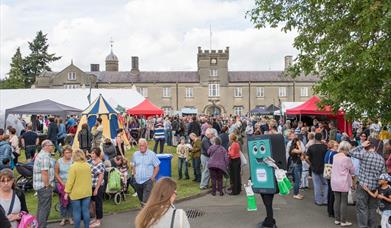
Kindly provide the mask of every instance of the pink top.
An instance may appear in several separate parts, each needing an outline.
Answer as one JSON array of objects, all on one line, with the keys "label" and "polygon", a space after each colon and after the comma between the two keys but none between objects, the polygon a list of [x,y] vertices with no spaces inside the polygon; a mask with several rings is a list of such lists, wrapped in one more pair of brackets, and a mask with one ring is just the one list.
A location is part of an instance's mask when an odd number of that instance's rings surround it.
[{"label": "pink top", "polygon": [[344,154],[343,153],[339,153],[334,156],[333,161],[331,176],[331,185],[332,191],[341,192],[348,192],[352,185],[352,176],[354,173],[354,167],[352,162],[351,159]]},{"label": "pink top", "polygon": [[390,155],[387,160],[386,162],[387,172],[390,173],[391,173],[391,155]]}]

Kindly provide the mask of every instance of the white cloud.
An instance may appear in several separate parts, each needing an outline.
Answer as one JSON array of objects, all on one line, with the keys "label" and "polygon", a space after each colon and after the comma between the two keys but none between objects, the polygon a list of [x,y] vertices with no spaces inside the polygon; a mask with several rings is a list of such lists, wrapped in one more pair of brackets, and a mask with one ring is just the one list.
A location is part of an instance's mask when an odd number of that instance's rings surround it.
[{"label": "white cloud", "polygon": [[4,77],[9,68],[11,58],[18,46],[22,47],[22,53],[28,54],[27,41],[32,40],[39,29],[48,34],[50,51],[62,56],[61,60],[50,65],[54,71],[62,70],[73,59],[75,64],[88,72],[90,63],[99,63],[104,71],[104,60],[109,51],[109,41],[112,36],[114,40],[114,53],[118,56],[120,63],[120,70],[130,70],[131,56],[136,55],[140,57],[140,70],[196,70],[196,55],[198,45],[205,49],[209,49],[209,25],[212,24],[212,49],[223,49],[230,45],[230,70],[265,70],[282,69],[284,55],[297,53],[292,46],[294,33],[286,34],[276,29],[268,29],[256,30],[245,16],[245,12],[251,8],[252,0],[219,1],[215,0],[149,0],[91,1],[61,0],[57,1],[45,0],[41,1],[28,0],[15,2],[11,1],[0,4],[1,20],[1,50],[0,77]]}]

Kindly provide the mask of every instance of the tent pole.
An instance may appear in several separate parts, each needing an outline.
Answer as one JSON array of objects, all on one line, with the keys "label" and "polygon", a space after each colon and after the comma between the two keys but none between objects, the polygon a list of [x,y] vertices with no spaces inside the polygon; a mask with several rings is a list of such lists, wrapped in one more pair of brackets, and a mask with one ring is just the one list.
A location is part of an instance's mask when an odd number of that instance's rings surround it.
[{"label": "tent pole", "polygon": [[300,122],[301,120],[301,115],[300,113],[299,120]]}]

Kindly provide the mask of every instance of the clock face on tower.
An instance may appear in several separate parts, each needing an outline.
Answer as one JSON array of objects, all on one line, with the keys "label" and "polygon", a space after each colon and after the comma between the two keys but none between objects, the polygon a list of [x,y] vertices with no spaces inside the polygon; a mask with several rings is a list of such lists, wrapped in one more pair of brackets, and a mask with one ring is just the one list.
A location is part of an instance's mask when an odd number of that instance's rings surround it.
[{"label": "clock face on tower", "polygon": [[215,58],[211,58],[210,63],[210,64],[215,65],[217,64],[217,59]]}]

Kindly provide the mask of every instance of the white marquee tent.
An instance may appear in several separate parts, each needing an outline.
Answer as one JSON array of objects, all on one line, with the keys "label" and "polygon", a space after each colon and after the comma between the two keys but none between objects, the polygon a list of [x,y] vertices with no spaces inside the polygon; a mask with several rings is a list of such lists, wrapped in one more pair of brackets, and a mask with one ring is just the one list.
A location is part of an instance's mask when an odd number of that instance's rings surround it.
[{"label": "white marquee tent", "polygon": [[[83,110],[89,106],[88,96],[90,91],[89,87],[84,89],[18,89],[0,90],[0,126],[4,126],[5,116],[5,110],[11,108],[22,105],[47,99],[66,105]],[[146,99],[134,89],[91,89],[91,102],[93,101],[101,94],[110,104],[114,109],[119,105],[128,108],[132,108]]]},{"label": "white marquee tent", "polygon": [[[282,102],[281,105],[282,115],[284,115],[287,109],[290,109],[298,106],[304,103],[305,102]],[[274,113],[274,115],[279,116],[280,114],[280,110],[276,110]]]}]

